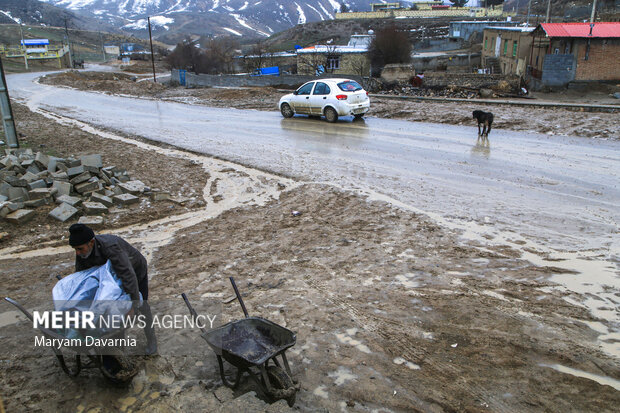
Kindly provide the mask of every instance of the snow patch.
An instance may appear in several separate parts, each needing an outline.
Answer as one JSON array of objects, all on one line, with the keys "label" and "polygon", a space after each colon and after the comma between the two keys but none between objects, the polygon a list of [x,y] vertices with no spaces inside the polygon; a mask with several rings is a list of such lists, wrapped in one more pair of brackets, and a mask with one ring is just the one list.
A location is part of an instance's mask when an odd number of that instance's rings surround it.
[{"label": "snow patch", "polygon": [[223,29],[237,36],[242,36],[242,34],[230,28],[224,27],[223,28]]}]

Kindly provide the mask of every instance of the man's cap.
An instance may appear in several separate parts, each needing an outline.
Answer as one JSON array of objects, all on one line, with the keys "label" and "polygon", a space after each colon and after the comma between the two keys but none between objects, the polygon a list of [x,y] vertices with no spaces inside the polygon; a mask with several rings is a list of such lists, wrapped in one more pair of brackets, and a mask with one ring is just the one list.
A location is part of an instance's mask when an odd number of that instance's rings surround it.
[{"label": "man's cap", "polygon": [[95,234],[91,228],[83,224],[76,223],[70,226],[69,230],[70,234],[69,241],[70,246],[74,247],[82,245],[87,243],[94,238]]}]

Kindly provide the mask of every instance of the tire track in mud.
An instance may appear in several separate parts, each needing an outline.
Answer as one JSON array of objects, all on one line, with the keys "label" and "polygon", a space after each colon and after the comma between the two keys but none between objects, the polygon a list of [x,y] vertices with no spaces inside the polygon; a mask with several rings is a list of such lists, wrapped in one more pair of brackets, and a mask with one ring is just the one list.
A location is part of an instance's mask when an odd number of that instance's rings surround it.
[{"label": "tire track in mud", "polygon": [[[460,373],[456,365],[439,360],[430,353],[416,345],[416,341],[423,336],[423,331],[415,328],[415,326],[369,313],[341,298],[328,286],[326,282],[314,279],[310,275],[306,275],[302,278],[307,285],[321,294],[324,299],[345,311],[357,325],[365,331],[375,334],[383,340],[381,344],[369,337],[378,346],[386,350],[388,354],[397,357],[402,357],[407,360],[422,364],[424,370],[428,371],[427,377],[440,377],[451,376],[457,381]],[[514,406],[509,406],[501,398],[478,385],[469,383],[463,383],[459,386],[476,400],[483,400],[495,412],[503,412],[510,413],[514,411]],[[450,405],[439,399],[432,398],[422,400],[439,405],[447,411],[454,410]],[[318,262],[313,260],[314,265],[321,266],[330,274],[334,277],[337,275]],[[417,393],[416,396],[423,397]],[[415,400],[410,400],[413,404]]]}]

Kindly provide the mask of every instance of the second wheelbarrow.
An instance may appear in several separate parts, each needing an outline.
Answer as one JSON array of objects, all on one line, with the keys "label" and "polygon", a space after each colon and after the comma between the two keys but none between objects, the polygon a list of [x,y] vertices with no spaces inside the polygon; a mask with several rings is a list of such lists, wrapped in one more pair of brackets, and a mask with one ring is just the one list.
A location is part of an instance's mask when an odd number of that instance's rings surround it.
[{"label": "second wheelbarrow", "polygon": [[[294,405],[297,392],[301,386],[293,379],[285,351],[296,344],[296,335],[291,331],[271,321],[258,317],[249,317],[241,296],[232,277],[229,277],[238,300],[245,314],[245,318],[228,323],[220,327],[210,330],[202,329],[201,336],[216,353],[221,377],[224,385],[234,389],[239,385],[243,372],[247,373],[267,397],[273,401],[285,399],[290,407]],[[229,381],[224,372],[223,358],[237,369],[235,381]],[[197,313],[190,304],[187,297],[183,292],[182,296],[193,318],[197,318]],[[281,363],[277,360],[278,355],[281,359]]]}]

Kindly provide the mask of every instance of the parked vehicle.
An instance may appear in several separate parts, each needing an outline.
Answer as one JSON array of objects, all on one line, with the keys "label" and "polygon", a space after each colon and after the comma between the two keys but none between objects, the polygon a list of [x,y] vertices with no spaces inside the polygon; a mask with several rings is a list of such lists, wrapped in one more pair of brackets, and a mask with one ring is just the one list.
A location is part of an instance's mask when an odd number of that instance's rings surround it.
[{"label": "parked vehicle", "polygon": [[295,91],[282,97],[279,102],[279,107],[284,118],[290,118],[297,114],[303,114],[311,116],[324,116],[328,122],[336,122],[339,116],[353,116],[360,119],[370,108],[370,101],[367,92],[354,80],[331,78],[307,82]]},{"label": "parked vehicle", "polygon": [[271,67],[267,67],[263,68],[255,69],[252,75],[250,76],[280,76],[280,68],[277,66],[273,66]]}]

